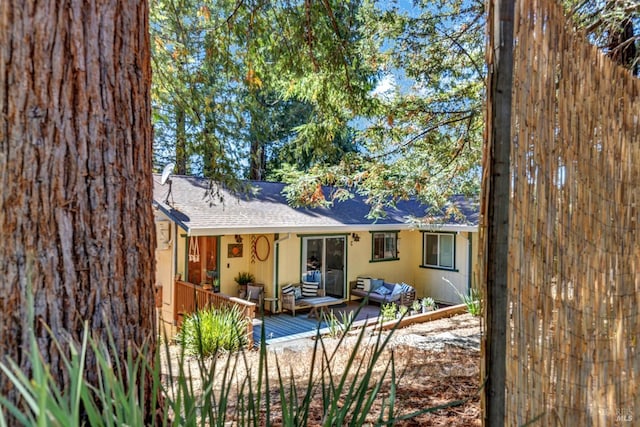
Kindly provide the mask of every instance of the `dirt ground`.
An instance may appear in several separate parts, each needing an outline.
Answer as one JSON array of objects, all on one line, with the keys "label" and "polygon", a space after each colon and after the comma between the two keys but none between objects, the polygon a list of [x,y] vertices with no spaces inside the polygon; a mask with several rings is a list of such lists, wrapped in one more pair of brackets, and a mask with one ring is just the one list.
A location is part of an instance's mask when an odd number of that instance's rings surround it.
[{"label": "dirt ground", "polygon": [[[407,415],[429,408],[460,402],[456,405],[421,414],[409,419],[396,422],[396,426],[481,426],[479,389],[480,333],[479,318],[465,314],[443,319],[413,325],[394,331],[382,357],[375,365],[373,377],[379,378],[388,359],[393,354],[397,374],[397,398],[394,410],[396,415]],[[303,339],[269,346],[269,377],[272,385],[270,394],[274,397],[270,412],[262,415],[270,418],[272,425],[279,425],[282,421],[277,398],[279,390],[277,386],[278,375],[276,365],[286,374],[286,378],[292,377],[297,385],[306,386],[310,371],[310,361],[313,357],[314,339]],[[361,344],[354,357],[353,347],[356,337],[351,335],[337,348],[335,338],[323,338],[326,354],[333,354],[332,364],[334,376],[343,374],[340,368],[346,366],[350,359],[361,358],[366,359],[368,353]],[[259,361],[259,351],[245,352],[246,362],[241,363],[247,368],[236,370],[239,377],[249,376],[255,378]],[[386,379],[366,422],[375,423],[381,403],[389,398],[390,380]],[[306,425],[321,425],[323,417],[322,398],[314,398]],[[191,380],[197,384],[199,377],[196,362],[187,358],[191,371]],[[369,348],[377,340],[378,332],[372,332],[369,339]],[[165,364],[165,377],[169,373]],[[177,358],[171,357],[173,363]]]}]

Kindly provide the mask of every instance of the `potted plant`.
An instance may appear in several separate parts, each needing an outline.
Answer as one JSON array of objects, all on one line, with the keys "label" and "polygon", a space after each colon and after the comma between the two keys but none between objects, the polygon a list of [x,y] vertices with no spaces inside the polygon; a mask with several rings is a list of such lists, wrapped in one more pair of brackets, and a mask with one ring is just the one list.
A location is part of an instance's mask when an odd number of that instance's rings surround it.
[{"label": "potted plant", "polygon": [[417,314],[421,313],[421,308],[422,306],[420,301],[416,300],[415,299],[411,306],[412,310],[412,314]]},{"label": "potted plant", "polygon": [[381,321],[384,322],[392,320],[394,320],[396,317],[397,306],[392,303],[388,303],[390,304],[383,304],[381,305],[380,316]]},{"label": "potted plant", "polygon": [[401,305],[400,305],[396,314],[396,318],[401,319],[407,314],[409,309],[407,306]]},{"label": "potted plant", "polygon": [[422,311],[424,313],[435,310],[436,306],[435,301],[430,297],[423,297],[421,301]]},{"label": "potted plant", "polygon": [[246,294],[247,284],[255,282],[255,276],[248,272],[239,272],[237,276],[234,279],[238,285],[239,289],[239,293],[240,298],[244,298]]},{"label": "potted plant", "polygon": [[238,285],[242,286],[246,286],[247,284],[255,282],[255,276],[252,274],[248,272],[239,272],[237,276],[234,279]]},{"label": "potted plant", "polygon": [[209,270],[208,268],[205,272],[205,279],[203,283],[202,284],[203,289],[208,290],[214,290],[215,293],[215,283],[217,279],[218,281],[218,274],[217,270],[213,269]]}]

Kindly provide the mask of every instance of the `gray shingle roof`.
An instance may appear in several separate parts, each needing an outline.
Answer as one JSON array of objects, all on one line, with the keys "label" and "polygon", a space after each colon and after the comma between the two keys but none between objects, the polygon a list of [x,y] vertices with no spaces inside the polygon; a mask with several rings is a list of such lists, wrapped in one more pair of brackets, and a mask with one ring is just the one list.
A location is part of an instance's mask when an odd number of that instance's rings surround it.
[{"label": "gray shingle roof", "polygon": [[[359,195],[347,201],[337,202],[330,208],[294,208],[289,206],[282,192],[286,184],[270,182],[250,182],[259,190],[256,194],[235,196],[227,191],[221,190],[225,202],[212,204],[206,196],[208,184],[208,179],[185,176],[172,176],[171,193],[168,198],[169,184],[160,185],[160,175],[154,175],[154,205],[168,216],[186,229],[190,235],[206,235],[297,232],[325,232],[389,230],[416,228],[415,224],[410,225],[407,220],[412,216],[422,217],[427,206],[414,201],[399,202],[396,209],[389,210],[386,217],[375,220],[366,218],[370,208]],[[450,220],[438,225],[439,230],[476,231],[478,222],[478,205],[458,196],[454,201],[466,218],[462,221]]]}]

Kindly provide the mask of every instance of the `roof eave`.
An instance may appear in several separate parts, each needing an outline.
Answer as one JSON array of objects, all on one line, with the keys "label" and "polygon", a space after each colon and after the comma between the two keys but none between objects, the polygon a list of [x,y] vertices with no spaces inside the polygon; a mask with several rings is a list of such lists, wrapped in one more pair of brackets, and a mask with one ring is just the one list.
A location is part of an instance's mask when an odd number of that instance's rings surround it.
[{"label": "roof eave", "polygon": [[222,227],[186,228],[189,236],[206,236],[221,235],[244,234],[264,234],[287,233],[309,234],[318,233],[338,233],[365,232],[407,230],[432,231],[455,232],[477,232],[479,227],[471,225],[463,225],[441,224],[418,228],[410,224],[355,224],[351,225],[309,226],[284,226],[276,227],[272,226],[258,227]]}]

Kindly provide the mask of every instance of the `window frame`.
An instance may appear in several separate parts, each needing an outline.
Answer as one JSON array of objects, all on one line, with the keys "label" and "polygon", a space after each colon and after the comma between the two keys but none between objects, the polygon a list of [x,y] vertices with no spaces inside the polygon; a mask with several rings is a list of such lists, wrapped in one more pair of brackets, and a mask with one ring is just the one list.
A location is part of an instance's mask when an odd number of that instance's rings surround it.
[{"label": "window frame", "polygon": [[[371,251],[370,262],[380,262],[395,261],[399,260],[398,241],[398,236],[399,232],[391,230],[392,231],[387,230],[383,231],[371,231]],[[376,235],[382,235],[383,243],[382,248],[383,254],[383,258],[375,258],[375,253],[376,247],[375,243],[376,239]],[[393,238],[394,244],[393,252],[391,257],[385,257],[387,250],[386,246],[387,238]]]},{"label": "window frame", "polygon": [[[439,232],[423,231],[422,240],[422,255],[420,268],[424,268],[451,271],[458,271],[456,264],[456,244],[457,246],[456,238],[458,233],[454,232]],[[451,253],[452,266],[443,266],[441,262],[441,238],[445,236],[452,238]],[[437,257],[438,259],[437,264],[427,264],[427,238],[430,236],[438,236],[438,242]]]}]

